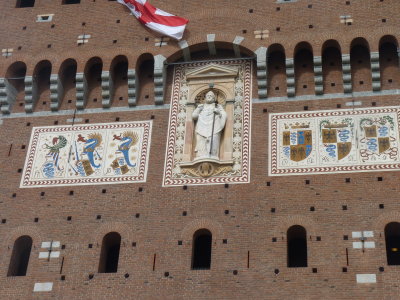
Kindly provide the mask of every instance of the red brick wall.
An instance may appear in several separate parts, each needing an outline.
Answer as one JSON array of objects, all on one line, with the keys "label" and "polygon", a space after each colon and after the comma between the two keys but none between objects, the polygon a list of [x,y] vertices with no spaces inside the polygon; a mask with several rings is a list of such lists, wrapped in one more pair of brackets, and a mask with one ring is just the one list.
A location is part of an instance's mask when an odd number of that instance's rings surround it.
[{"label": "red brick wall", "polygon": [[[346,108],[349,98],[334,98],[321,100],[265,103],[254,103],[252,109],[251,184],[205,186],[161,188],[162,182],[169,110],[151,107],[147,110],[137,110],[77,115],[90,123],[114,122],[118,116],[121,122],[154,118],[147,183],[129,184],[19,189],[19,184],[32,126],[64,125],[73,115],[35,116],[3,119],[0,132],[1,183],[0,218],[6,222],[0,225],[0,279],[1,299],[301,299],[396,299],[398,295],[399,266],[387,266],[385,251],[384,227],[390,221],[400,221],[398,189],[399,172],[394,172],[276,177],[268,177],[268,112],[302,111],[306,105],[311,110]],[[228,46],[237,35],[244,37],[243,52],[250,52],[280,42],[287,58],[293,58],[296,45],[304,40],[312,46],[314,56],[321,56],[323,43],[330,39],[337,40],[343,54],[349,54],[352,40],[358,37],[365,38],[371,51],[379,51],[379,40],[386,35],[398,36],[400,9],[396,0],[371,0],[346,2],[337,0],[321,2],[299,0],[293,3],[278,4],[274,1],[178,1],[152,0],[155,6],[191,19],[185,38],[197,51],[207,49],[207,33],[216,33],[216,40]],[[0,34],[0,48],[14,48],[14,54],[8,58],[0,57],[0,76],[4,76],[12,62],[23,61],[27,66],[27,75],[32,75],[37,64],[44,59],[51,61],[53,74],[58,73],[61,65],[68,58],[76,59],[78,72],[83,72],[90,58],[99,56],[103,63],[103,70],[109,70],[113,59],[120,54],[127,57],[130,69],[135,68],[142,53],[160,54],[172,60],[181,56],[178,44],[171,41],[167,46],[155,47],[153,34],[145,29],[116,2],[82,0],[80,5],[61,5],[59,1],[37,0],[34,8],[14,8],[14,1],[1,1],[0,8],[2,30]],[[286,268],[286,230],[296,223],[307,229],[308,267],[296,269]],[[200,228],[208,228],[213,234],[211,271],[190,271],[193,233]],[[122,240],[118,272],[114,274],[98,274],[98,267],[102,237],[110,231],[120,232]],[[6,277],[14,241],[21,235],[30,235],[34,243],[26,277]],[[363,252],[352,248],[351,231],[374,230],[376,247]],[[59,259],[38,260],[41,241],[59,240],[65,246]],[[398,105],[398,96],[378,94],[374,96],[359,96],[353,99],[363,102],[361,107]],[[387,66],[382,62],[382,78],[393,77],[397,88],[400,81],[398,67],[393,64]],[[357,285],[354,274],[377,273],[377,284]],[[141,95],[150,94],[149,99],[141,99],[139,104],[149,105],[155,103],[150,81],[143,84]],[[54,282],[53,292],[33,293],[34,282]],[[75,109],[75,99],[73,87],[66,95],[60,110]],[[329,73],[337,84],[325,90],[330,93],[342,93],[341,74]],[[35,23],[36,14],[56,13],[51,23]],[[93,35],[88,44],[77,46],[76,39],[82,33]],[[281,80],[279,93],[270,96],[285,96],[286,76],[270,76]],[[269,37],[264,40],[255,39],[253,31],[269,29]],[[42,101],[49,103],[48,93],[42,96],[35,110],[50,110]],[[354,18],[351,26],[340,24],[339,16],[349,14]],[[371,92],[371,79],[363,71],[352,70],[365,77],[364,89]],[[165,102],[169,103],[172,67],[169,67]],[[88,107],[101,107],[101,95],[97,92],[98,101],[93,103],[94,94],[90,95]],[[13,112],[23,112],[23,92],[14,106]],[[257,98],[257,77],[253,76],[253,98]],[[115,95],[124,97],[126,107],[127,92],[125,87]],[[308,95],[312,95],[314,90],[312,81]],[[60,274],[62,257],[65,263]],[[113,106],[121,105],[117,99]],[[384,83],[383,88],[393,88]],[[347,247],[349,266],[346,260]],[[153,272],[154,253],[156,258]]]}]

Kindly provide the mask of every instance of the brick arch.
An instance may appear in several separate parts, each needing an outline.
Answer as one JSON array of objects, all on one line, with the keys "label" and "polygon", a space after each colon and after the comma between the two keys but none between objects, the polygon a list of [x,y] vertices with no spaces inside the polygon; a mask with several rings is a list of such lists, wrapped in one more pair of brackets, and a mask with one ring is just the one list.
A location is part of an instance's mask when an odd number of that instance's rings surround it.
[{"label": "brick arch", "polygon": [[283,217],[278,220],[274,230],[276,233],[286,237],[287,231],[291,226],[295,225],[299,225],[304,227],[308,236],[314,236],[318,235],[317,230],[317,226],[315,222],[309,216],[293,215],[291,216]]},{"label": "brick arch", "polygon": [[0,77],[5,77],[6,74],[10,66],[17,62],[21,62],[25,64],[26,66],[27,71],[28,73],[28,68],[32,73],[36,64],[32,64],[31,66],[30,58],[29,58],[22,56],[15,56],[15,58],[14,55],[5,60],[0,62],[0,70],[2,70],[0,74]]},{"label": "brick arch", "polygon": [[377,28],[374,32],[374,34],[369,34],[370,44],[371,52],[378,52],[379,50],[379,43],[381,38],[385,36],[390,35],[394,37],[397,41],[400,41],[400,35],[398,29],[397,27],[397,29],[393,27],[386,27],[384,28]]},{"label": "brick arch", "polygon": [[354,30],[350,36],[344,36],[344,39],[343,44],[341,44],[343,54],[350,54],[350,53],[352,46],[353,41],[359,38],[364,39],[367,43],[369,47],[370,51],[375,51],[373,50],[374,44],[372,38],[373,34],[369,33],[364,30]]},{"label": "brick arch", "polygon": [[132,239],[132,235],[131,228],[125,224],[120,222],[108,222],[102,224],[95,230],[93,234],[89,235],[92,237],[92,241],[95,242],[101,247],[102,240],[105,235],[111,232],[117,232],[121,237],[121,247],[125,241],[125,244],[131,240]]},{"label": "brick arch", "polygon": [[[207,47],[207,34],[198,34],[194,37],[191,37],[188,43],[191,50],[201,47],[202,48]],[[255,56],[255,52],[260,46],[260,44],[250,39],[245,38],[238,47]],[[218,50],[218,44],[227,44],[232,45],[233,50],[233,41],[237,35],[233,34],[216,34],[215,41],[217,52]],[[162,55],[166,56],[168,62],[172,62],[177,60],[182,57],[183,57],[183,53],[181,49],[177,50],[175,47],[172,52],[163,52]]]},{"label": "brick arch", "polygon": [[373,228],[383,235],[382,236],[384,239],[384,232],[385,226],[389,223],[393,222],[397,222],[400,223],[400,212],[394,211],[390,211],[392,212],[387,212],[382,214],[376,218],[374,223],[373,224]]},{"label": "brick arch", "polygon": [[215,241],[220,238],[224,235],[224,231],[221,224],[213,220],[209,219],[203,219],[205,218],[201,219],[194,220],[186,225],[182,231],[181,234],[181,239],[184,240],[188,241],[192,241],[193,235],[197,230],[202,229],[207,229],[211,232],[213,241]]},{"label": "brick arch", "polygon": [[[3,249],[8,248],[7,252],[0,258],[0,264],[4,270],[3,274],[6,274],[9,265],[10,259],[12,252],[13,246],[16,239],[22,236],[26,235],[31,237],[32,241],[31,258],[34,257],[32,254],[36,249],[40,249],[41,244],[44,240],[43,234],[34,226],[20,226],[15,228],[8,232],[4,238],[2,239],[3,243]],[[12,279],[12,277],[7,277],[8,281]]]}]

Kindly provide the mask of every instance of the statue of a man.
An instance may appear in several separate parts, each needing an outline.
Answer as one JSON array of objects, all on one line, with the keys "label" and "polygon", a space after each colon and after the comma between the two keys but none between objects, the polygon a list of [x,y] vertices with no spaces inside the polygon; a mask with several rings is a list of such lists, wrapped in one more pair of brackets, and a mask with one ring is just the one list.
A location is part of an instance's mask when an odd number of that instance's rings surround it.
[{"label": "statue of a man", "polygon": [[215,94],[210,90],[205,97],[205,103],[197,106],[192,115],[193,120],[197,121],[195,129],[196,134],[196,138],[195,159],[208,158],[219,159],[219,152],[221,135],[226,123],[226,113],[223,107],[219,104],[217,104]]}]

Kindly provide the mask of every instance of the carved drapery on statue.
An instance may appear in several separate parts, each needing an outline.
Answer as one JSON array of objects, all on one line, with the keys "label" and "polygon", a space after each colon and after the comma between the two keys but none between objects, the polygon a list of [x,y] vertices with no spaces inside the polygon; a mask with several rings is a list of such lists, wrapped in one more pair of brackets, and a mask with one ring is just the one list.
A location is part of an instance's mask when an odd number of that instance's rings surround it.
[{"label": "carved drapery on statue", "polygon": [[226,113],[223,107],[216,102],[216,96],[213,91],[208,91],[206,95],[205,103],[199,104],[192,114],[192,118],[196,121],[195,131],[196,137],[195,155],[195,159],[203,159],[210,158],[219,160],[219,152],[221,136],[222,132],[224,129],[226,121]]},{"label": "carved drapery on statue", "polygon": [[189,184],[238,183],[249,181],[249,153],[251,78],[251,63],[233,60],[216,63],[197,63],[175,66],[173,92],[171,106],[168,141],[163,186],[172,186]]}]

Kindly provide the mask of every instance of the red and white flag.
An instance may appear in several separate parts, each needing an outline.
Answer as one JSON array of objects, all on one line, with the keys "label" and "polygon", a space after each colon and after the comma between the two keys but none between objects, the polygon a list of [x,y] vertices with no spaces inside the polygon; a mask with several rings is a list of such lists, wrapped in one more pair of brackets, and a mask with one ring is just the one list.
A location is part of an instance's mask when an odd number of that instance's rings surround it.
[{"label": "red and white flag", "polygon": [[175,16],[159,9],[149,4],[147,0],[116,0],[120,3],[128,7],[131,11],[134,16],[142,23],[149,28],[159,33],[173,38],[179,40],[182,38],[186,25],[189,21],[183,18]]}]

